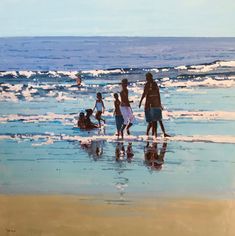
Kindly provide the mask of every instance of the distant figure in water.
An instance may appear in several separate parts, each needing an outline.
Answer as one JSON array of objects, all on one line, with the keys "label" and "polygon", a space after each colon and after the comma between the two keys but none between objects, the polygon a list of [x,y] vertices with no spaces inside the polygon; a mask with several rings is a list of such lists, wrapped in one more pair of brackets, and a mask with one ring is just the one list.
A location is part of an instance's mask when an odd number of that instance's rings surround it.
[{"label": "distant figure in water", "polygon": [[161,170],[164,163],[164,159],[167,147],[167,143],[165,141],[162,145],[162,149],[161,147],[160,153],[158,153],[158,148],[157,143],[153,143],[150,146],[148,141],[144,151],[144,156],[145,160],[144,162],[146,166],[151,168],[151,170]]},{"label": "distant figure in water", "polygon": [[124,120],[124,122],[121,129],[121,133],[122,139],[124,136],[124,130],[126,129],[128,135],[130,135],[130,130],[129,130],[132,125],[133,125],[134,117],[130,104],[130,103],[134,101],[129,101],[128,89],[127,88],[128,84],[128,80],[127,79],[123,79],[121,84],[122,86],[122,90],[120,93],[121,101],[120,110]]},{"label": "distant figure in water", "polygon": [[114,109],[115,107],[114,111],[115,121],[116,123],[117,133],[118,139],[121,134],[121,130],[124,120],[121,112],[120,109],[121,101],[120,103],[119,97],[117,93],[115,93],[114,96],[115,101],[114,102]]},{"label": "distant figure in water", "polygon": [[75,75],[77,76],[76,80],[77,86],[79,86],[80,88],[82,80],[80,74]]},{"label": "distant figure in water", "polygon": [[162,120],[162,112],[163,108],[161,102],[160,94],[158,85],[157,84],[153,79],[152,75],[149,71],[146,75],[146,79],[147,83],[145,85],[143,94],[139,103],[139,109],[141,106],[142,102],[144,98],[146,98],[145,105],[145,115],[146,121],[148,124],[147,128],[146,135],[149,135],[149,132],[152,127],[152,135],[156,137],[157,137],[157,122],[159,122],[164,135],[164,137],[171,137],[165,131],[165,129]]},{"label": "distant figure in water", "polygon": [[105,121],[101,116],[103,112],[104,114],[105,108],[102,98],[102,95],[99,91],[97,94],[97,98],[94,109],[93,108],[93,112],[96,108],[96,113],[95,117],[98,121],[99,123],[99,127],[101,127],[101,122],[102,120],[105,125]]}]

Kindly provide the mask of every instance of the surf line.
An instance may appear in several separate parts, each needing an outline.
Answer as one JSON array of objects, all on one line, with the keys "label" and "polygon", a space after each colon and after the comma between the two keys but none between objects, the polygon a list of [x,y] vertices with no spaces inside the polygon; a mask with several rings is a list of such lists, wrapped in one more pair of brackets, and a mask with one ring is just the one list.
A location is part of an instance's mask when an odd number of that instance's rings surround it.
[{"label": "surf line", "polygon": [[212,143],[231,144],[235,144],[235,136],[211,135],[196,135],[190,136],[178,135],[166,138],[162,137],[152,138],[144,135],[136,136],[133,135],[127,136],[123,139],[119,139],[114,135],[94,135],[85,137],[74,135],[76,136],[62,134],[58,135],[54,134],[40,134],[36,135],[18,134],[12,135],[0,135],[0,140],[13,140],[17,142],[26,141],[34,141],[31,146],[35,146],[49,145],[55,142],[67,141],[68,142],[79,142],[82,144],[90,143],[96,141],[118,142],[122,141],[123,142],[147,142],[145,141],[159,142],[159,143],[168,141],[171,142],[186,142],[207,143]]}]

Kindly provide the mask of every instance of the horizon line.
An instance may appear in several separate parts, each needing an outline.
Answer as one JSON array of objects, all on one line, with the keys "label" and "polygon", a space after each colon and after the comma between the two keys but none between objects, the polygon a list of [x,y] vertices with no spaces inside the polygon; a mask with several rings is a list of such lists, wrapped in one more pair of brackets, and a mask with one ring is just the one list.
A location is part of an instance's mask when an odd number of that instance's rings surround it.
[{"label": "horizon line", "polygon": [[15,36],[0,36],[0,38],[35,38],[52,37],[50,38],[63,37],[81,37],[100,38],[121,38],[235,38],[235,36],[143,36],[135,35],[137,36],[119,35],[30,35],[21,36],[17,35]]}]

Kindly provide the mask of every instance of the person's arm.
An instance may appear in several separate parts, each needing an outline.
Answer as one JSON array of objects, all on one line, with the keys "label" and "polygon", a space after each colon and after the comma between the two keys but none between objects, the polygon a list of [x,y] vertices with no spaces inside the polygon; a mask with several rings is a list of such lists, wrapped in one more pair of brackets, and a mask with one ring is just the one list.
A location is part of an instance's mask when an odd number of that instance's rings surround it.
[{"label": "person's arm", "polygon": [[158,86],[157,94],[158,92],[158,96],[160,107],[163,111],[163,107],[161,102],[160,91]]},{"label": "person's arm", "polygon": [[103,100],[102,101],[103,113],[105,112],[105,108]]},{"label": "person's arm", "polygon": [[95,103],[94,109],[93,107],[92,113],[93,113],[96,107],[97,101]]},{"label": "person's arm", "polygon": [[139,104],[139,108],[140,108],[143,100],[146,96],[147,93],[147,89],[145,84],[144,91],[140,100]]},{"label": "person's arm", "polygon": [[139,108],[140,108],[143,100],[145,96],[145,93],[143,93],[139,103]]}]

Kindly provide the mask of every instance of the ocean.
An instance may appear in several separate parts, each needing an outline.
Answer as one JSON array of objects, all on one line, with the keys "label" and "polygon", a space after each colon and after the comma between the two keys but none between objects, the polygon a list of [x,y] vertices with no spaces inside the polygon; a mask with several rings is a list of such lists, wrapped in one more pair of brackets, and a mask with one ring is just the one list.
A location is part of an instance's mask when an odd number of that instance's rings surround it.
[{"label": "ocean", "polygon": [[[130,195],[165,196],[194,196],[230,198],[234,196],[235,187],[234,183],[235,124],[235,38],[197,38],[91,37],[22,37],[17,38],[0,38],[0,194],[22,194],[26,193],[37,194],[113,194],[125,202]],[[161,136],[161,131],[158,127],[159,138],[154,140],[145,136],[146,126],[143,107],[139,109],[138,105],[143,89],[146,72],[151,72],[159,85],[164,108],[163,115],[163,122],[167,131],[172,137],[165,139]],[[129,87],[135,119],[131,134],[122,141],[117,139],[113,114],[113,94],[120,91],[120,82],[125,77],[130,82]],[[94,107],[97,92],[102,92],[106,109],[104,116],[107,124],[100,129],[85,132],[75,127],[79,112]],[[155,164],[145,157],[149,147],[155,148],[158,158]],[[78,72],[82,78],[82,85],[77,88],[75,79]],[[120,157],[117,161],[117,152],[120,152]]]}]

